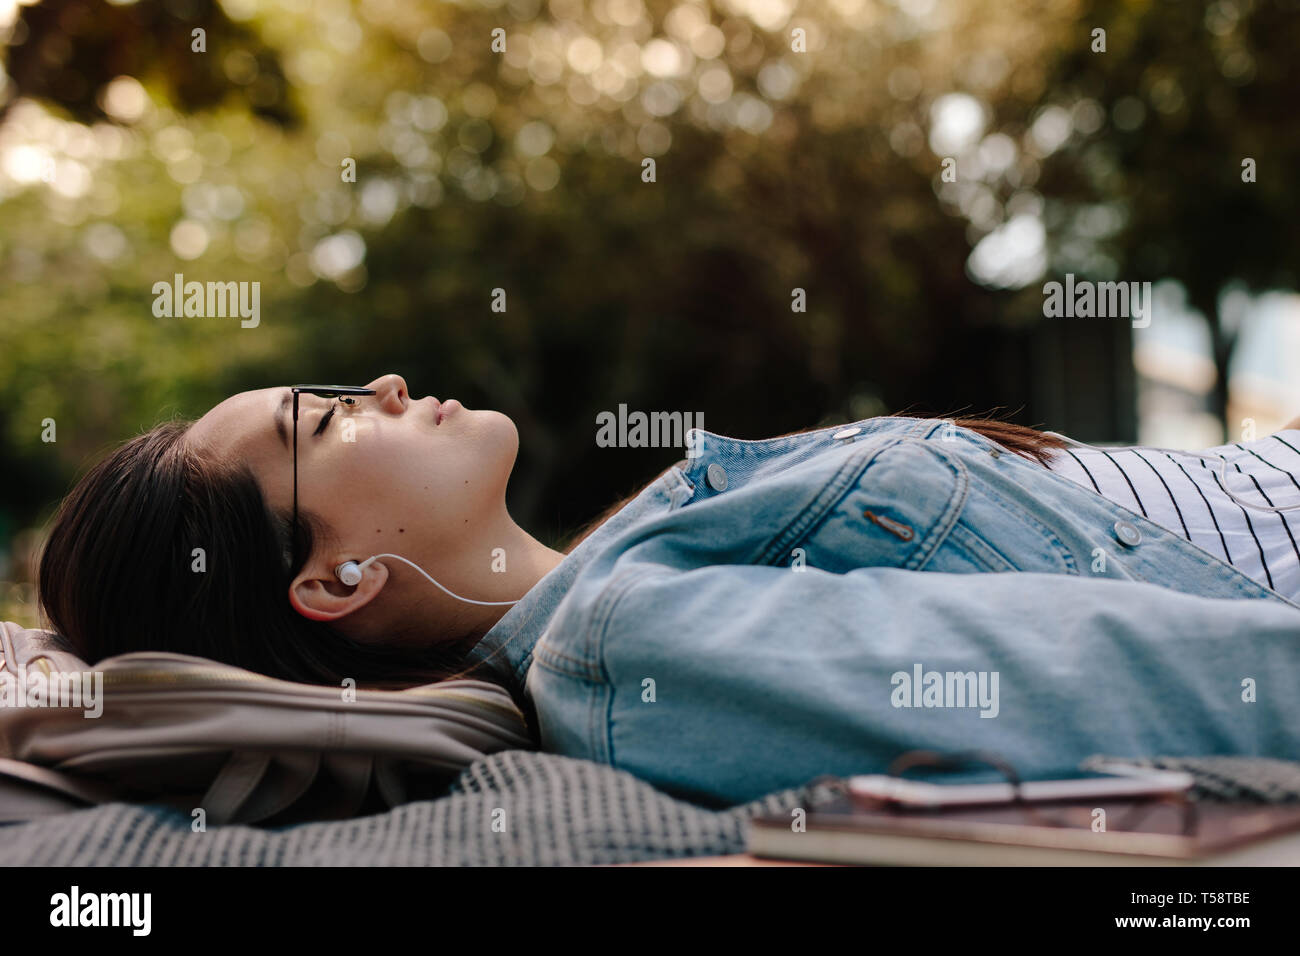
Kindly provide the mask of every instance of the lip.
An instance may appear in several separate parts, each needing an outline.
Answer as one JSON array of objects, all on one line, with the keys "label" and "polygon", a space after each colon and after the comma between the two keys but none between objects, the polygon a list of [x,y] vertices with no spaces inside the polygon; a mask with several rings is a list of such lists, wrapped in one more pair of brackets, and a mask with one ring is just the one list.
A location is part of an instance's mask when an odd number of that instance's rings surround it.
[{"label": "lip", "polygon": [[443,402],[438,403],[435,414],[436,420],[436,424],[441,425],[446,418],[462,407],[458,401],[454,399],[449,399]]}]

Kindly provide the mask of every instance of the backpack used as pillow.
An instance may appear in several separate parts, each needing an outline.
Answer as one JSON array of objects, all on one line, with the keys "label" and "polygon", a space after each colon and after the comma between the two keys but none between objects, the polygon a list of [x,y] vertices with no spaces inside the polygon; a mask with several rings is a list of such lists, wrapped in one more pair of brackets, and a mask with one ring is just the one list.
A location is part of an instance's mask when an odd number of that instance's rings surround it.
[{"label": "backpack used as pillow", "polygon": [[463,768],[484,755],[506,749],[536,749],[522,714],[505,688],[488,681],[461,679],[394,691],[322,686],[278,680],[202,658],[164,652],[135,652],[108,658],[91,668],[55,633],[4,622],[0,624],[0,823],[22,821],[109,801],[164,803],[214,824],[233,822],[275,824],[348,817],[440,795]]}]

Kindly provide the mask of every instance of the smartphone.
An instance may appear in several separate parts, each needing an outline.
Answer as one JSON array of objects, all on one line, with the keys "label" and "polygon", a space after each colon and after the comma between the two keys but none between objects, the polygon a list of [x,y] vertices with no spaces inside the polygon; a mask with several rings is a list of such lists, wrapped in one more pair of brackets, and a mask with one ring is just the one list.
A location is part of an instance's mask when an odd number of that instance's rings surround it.
[{"label": "smartphone", "polygon": [[[1094,769],[1076,771],[1054,779],[1021,781],[1021,798],[1029,803],[1085,799],[1155,796],[1184,792],[1194,784],[1191,774],[1175,771],[1150,770],[1123,765],[1100,765]],[[961,783],[939,783],[885,775],[853,775],[847,780],[851,797],[871,802],[889,802],[917,808],[929,808],[1006,803],[1013,801],[1014,789],[998,771],[963,773]],[[988,782],[978,779],[971,783],[972,777],[988,777]]]}]

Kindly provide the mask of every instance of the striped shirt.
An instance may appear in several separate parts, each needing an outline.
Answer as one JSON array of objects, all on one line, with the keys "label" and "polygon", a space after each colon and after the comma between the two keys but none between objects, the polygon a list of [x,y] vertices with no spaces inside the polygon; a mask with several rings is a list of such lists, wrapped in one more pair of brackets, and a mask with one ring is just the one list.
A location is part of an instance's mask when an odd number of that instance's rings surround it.
[{"label": "striped shirt", "polygon": [[1300,505],[1300,429],[1287,429],[1264,438],[1195,451],[1210,460],[1139,446],[1105,451],[1071,447],[1055,453],[1047,467],[1179,535],[1265,586],[1294,601],[1300,601],[1300,509],[1276,513],[1241,506],[1226,491],[1251,504],[1281,506]]}]

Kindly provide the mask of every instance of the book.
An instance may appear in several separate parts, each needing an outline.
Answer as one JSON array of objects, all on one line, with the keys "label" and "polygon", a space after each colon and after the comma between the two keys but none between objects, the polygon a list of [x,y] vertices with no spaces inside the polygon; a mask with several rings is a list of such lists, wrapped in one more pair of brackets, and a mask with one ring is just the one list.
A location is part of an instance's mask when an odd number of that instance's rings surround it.
[{"label": "book", "polygon": [[872,865],[963,866],[1190,866],[1216,865],[1275,866],[1300,865],[1300,804],[1189,802],[1147,797],[1017,804],[1011,803],[935,808],[909,808],[844,793],[807,809],[801,831],[799,815],[762,815],[750,819],[747,850],[751,855],[764,858]]}]

